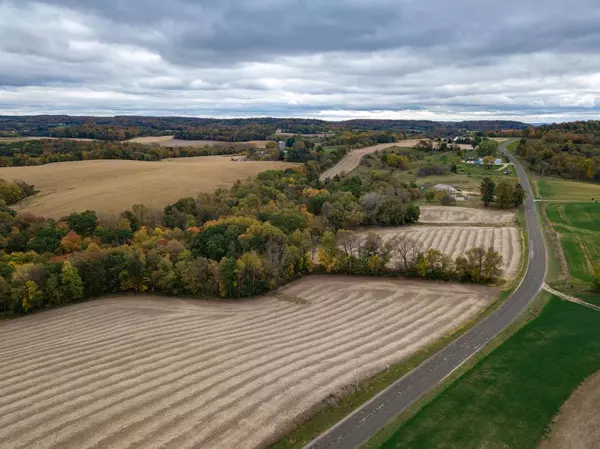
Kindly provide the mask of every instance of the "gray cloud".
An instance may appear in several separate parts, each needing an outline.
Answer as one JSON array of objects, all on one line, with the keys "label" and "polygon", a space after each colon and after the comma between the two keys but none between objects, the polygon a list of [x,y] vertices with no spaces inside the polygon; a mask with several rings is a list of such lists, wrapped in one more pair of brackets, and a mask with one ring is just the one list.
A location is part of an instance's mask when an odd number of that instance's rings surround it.
[{"label": "gray cloud", "polygon": [[600,7],[595,0],[491,1],[342,0],[334,2],[312,0],[59,0],[0,0],[0,113],[59,113],[120,114],[127,113],[241,116],[256,115],[310,116],[339,118],[419,116],[444,119],[477,118],[514,118],[529,121],[548,121],[590,117],[597,113],[596,97],[600,95],[600,27]]}]

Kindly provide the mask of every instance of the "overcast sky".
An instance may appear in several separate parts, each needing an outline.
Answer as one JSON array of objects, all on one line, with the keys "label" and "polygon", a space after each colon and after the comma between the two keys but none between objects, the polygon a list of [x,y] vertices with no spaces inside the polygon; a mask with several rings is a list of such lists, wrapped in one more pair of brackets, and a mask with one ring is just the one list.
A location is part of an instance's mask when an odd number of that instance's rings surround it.
[{"label": "overcast sky", "polygon": [[294,116],[333,119],[360,118],[485,119],[514,119],[532,123],[598,118],[600,103],[600,2],[594,0],[97,0],[0,0],[0,114],[67,113],[73,115],[103,115],[126,114],[241,117],[248,116]]}]

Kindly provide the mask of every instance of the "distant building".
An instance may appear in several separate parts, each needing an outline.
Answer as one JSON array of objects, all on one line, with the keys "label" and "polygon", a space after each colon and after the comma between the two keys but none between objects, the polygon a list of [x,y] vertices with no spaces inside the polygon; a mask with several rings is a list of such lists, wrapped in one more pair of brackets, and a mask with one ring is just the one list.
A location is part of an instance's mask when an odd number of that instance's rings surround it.
[{"label": "distant building", "polygon": [[495,161],[495,165],[498,166],[502,166],[504,163],[502,159],[496,159]]},{"label": "distant building", "polygon": [[444,184],[438,184],[434,186],[434,187],[436,191],[442,191],[447,193],[452,196],[456,196],[458,192],[456,188],[450,185]]},{"label": "distant building", "polygon": [[284,151],[285,149],[285,143],[284,141],[280,141],[278,142],[280,151]]}]

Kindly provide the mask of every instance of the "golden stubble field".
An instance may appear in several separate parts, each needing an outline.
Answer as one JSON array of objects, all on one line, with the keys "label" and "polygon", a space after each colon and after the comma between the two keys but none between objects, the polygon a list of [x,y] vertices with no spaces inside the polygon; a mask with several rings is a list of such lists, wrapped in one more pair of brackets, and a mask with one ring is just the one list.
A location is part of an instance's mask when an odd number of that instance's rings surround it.
[{"label": "golden stubble field", "polygon": [[206,301],[136,296],[107,298],[0,323],[0,386],[0,446],[5,449],[30,448],[50,449],[151,448],[253,449],[261,447],[286,431],[331,395],[342,393],[358,379],[367,378],[406,358],[465,323],[489,306],[498,290],[474,285],[338,276],[311,276],[289,285],[278,295],[238,301]]},{"label": "golden stubble field", "polygon": [[208,140],[189,140],[175,139],[174,136],[155,136],[151,137],[140,137],[128,140],[127,142],[145,144],[157,144],[166,147],[202,147],[212,145],[226,145],[234,143],[239,144],[250,144],[255,146],[258,148],[264,148],[268,141],[257,140],[245,142],[228,142]]},{"label": "golden stubble field", "polygon": [[232,161],[230,156],[201,157],[170,159],[154,162],[119,160],[101,160],[68,162],[26,167],[0,167],[0,179],[11,180],[23,180],[33,185],[41,191],[36,195],[23,201],[16,208],[21,212],[28,212],[41,216],[58,218],[77,211],[91,209],[103,214],[117,214],[136,204],[143,204],[156,208],[161,208],[183,197],[196,197],[198,193],[214,191],[217,187],[229,187],[238,179],[243,180],[269,169],[283,169],[297,165],[283,162]]}]

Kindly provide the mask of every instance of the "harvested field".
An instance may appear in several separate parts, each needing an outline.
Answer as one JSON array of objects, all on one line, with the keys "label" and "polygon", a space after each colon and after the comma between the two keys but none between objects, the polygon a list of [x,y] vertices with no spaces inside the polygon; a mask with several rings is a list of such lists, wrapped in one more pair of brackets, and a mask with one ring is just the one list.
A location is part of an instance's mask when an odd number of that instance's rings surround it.
[{"label": "harvested field", "polygon": [[374,230],[364,231],[364,236],[368,232],[374,232],[386,240],[398,235],[405,235],[418,241],[425,250],[432,248],[437,249],[453,258],[460,256],[473,247],[495,248],[504,258],[504,278],[512,279],[517,276],[520,266],[522,250],[520,229],[513,227],[485,227],[463,226],[440,227],[414,226],[396,228],[379,228]]},{"label": "harvested field", "polygon": [[413,139],[411,140],[405,140],[397,142],[381,144],[360,149],[353,150],[350,152],[335,165],[321,174],[320,179],[324,181],[337,175],[347,174],[359,166],[361,159],[366,155],[378,151],[393,147],[412,147],[418,143],[421,139]]},{"label": "harvested field", "polygon": [[3,387],[0,403],[0,440],[4,449],[29,448],[83,449],[90,448],[257,448],[273,440],[322,401],[348,388],[358,379],[368,377],[404,359],[486,309],[497,291],[487,287],[456,284],[325,276],[313,276],[287,286],[279,297],[263,297],[251,300],[210,302],[140,296],[97,300],[0,324],[0,381]]},{"label": "harvested field", "polygon": [[212,145],[217,145],[222,144],[222,145],[235,143],[238,144],[251,144],[263,149],[268,141],[259,141],[259,140],[244,142],[228,142],[208,140],[187,140],[175,139],[174,136],[158,136],[156,137],[141,137],[128,140],[127,142],[146,144],[158,144],[165,147],[202,147]]},{"label": "harvested field", "polygon": [[145,204],[151,207],[161,208],[183,197],[196,197],[199,192],[211,192],[220,187],[230,187],[236,180],[254,176],[263,171],[271,169],[281,169],[295,166],[295,164],[280,162],[234,161],[228,156],[210,156],[204,157],[169,159],[155,162],[119,160],[99,160],[56,163],[40,166],[18,167],[0,167],[0,179],[11,180],[23,180],[34,185],[40,190],[38,194],[25,200],[17,205],[19,211],[32,213],[36,215],[58,218],[73,212],[91,209],[104,214],[117,214],[136,204]]},{"label": "harvested field", "polygon": [[557,418],[551,428],[550,436],[539,445],[539,449],[594,449],[600,447],[600,403],[600,371],[582,384],[563,405]]},{"label": "harvested field", "polygon": [[514,224],[516,220],[516,212],[503,210],[476,209],[472,208],[444,206],[420,206],[421,213],[420,220],[421,223],[444,224],[488,224],[499,225]]}]

